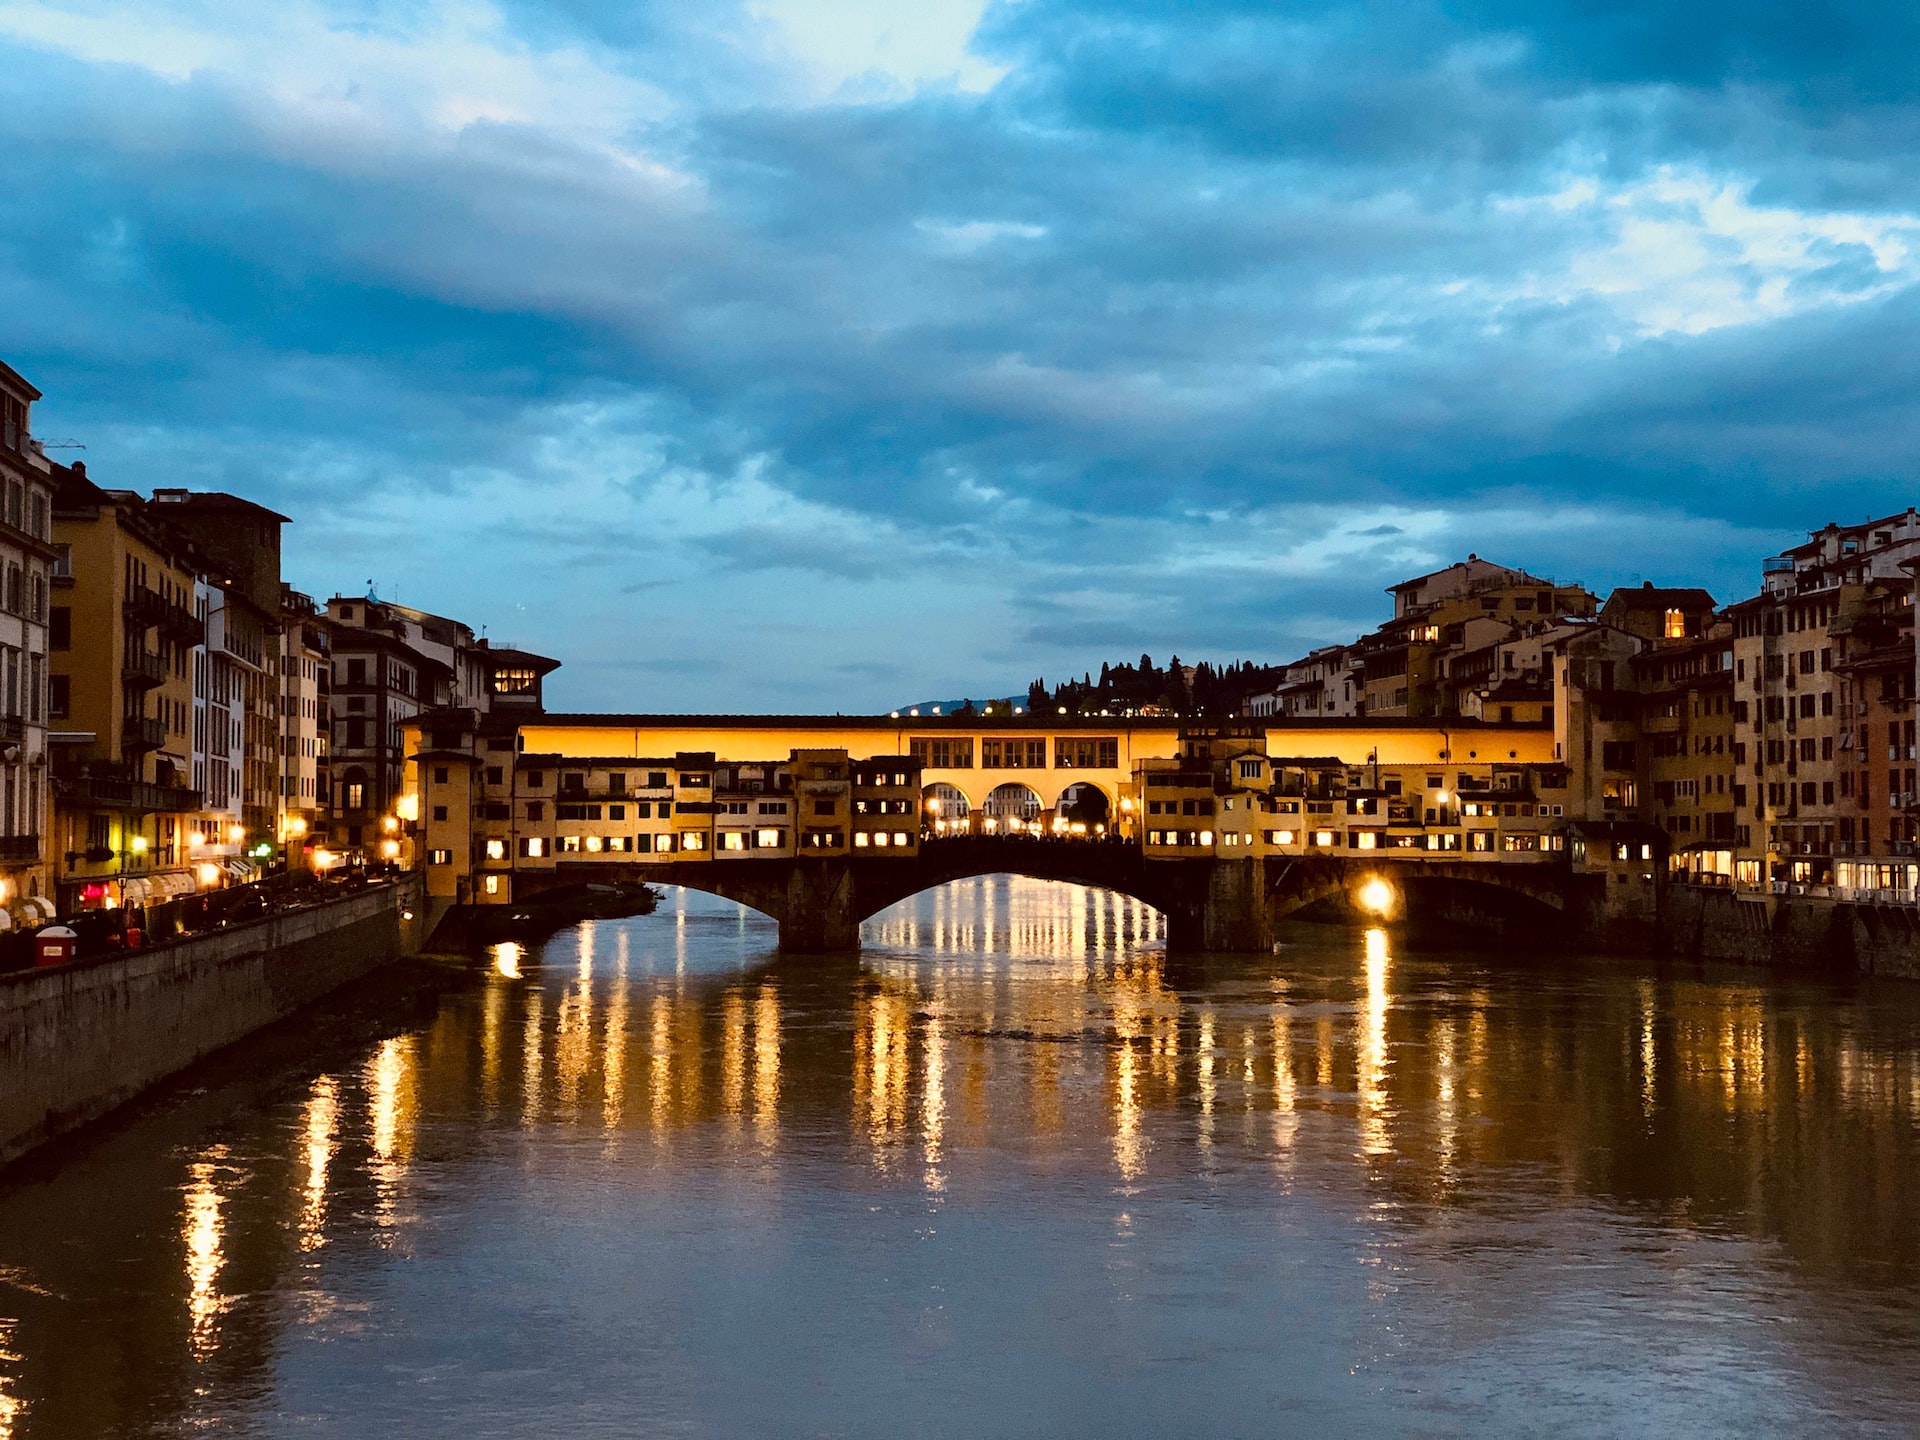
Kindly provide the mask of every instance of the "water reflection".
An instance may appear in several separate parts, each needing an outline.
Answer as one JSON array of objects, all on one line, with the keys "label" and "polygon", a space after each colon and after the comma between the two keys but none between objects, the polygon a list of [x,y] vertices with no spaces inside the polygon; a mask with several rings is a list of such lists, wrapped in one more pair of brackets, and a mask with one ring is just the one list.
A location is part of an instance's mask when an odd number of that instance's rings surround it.
[{"label": "water reflection", "polygon": [[314,1080],[306,1106],[303,1126],[305,1175],[299,1223],[299,1237],[301,1250],[315,1250],[325,1243],[325,1228],[328,1173],[334,1152],[339,1110],[338,1084],[331,1075],[322,1075]]},{"label": "water reflection", "polygon": [[189,1319],[189,1343],[194,1360],[206,1360],[217,1347],[217,1323],[224,1305],[217,1285],[225,1262],[223,1250],[223,1197],[221,1187],[224,1147],[213,1147],[191,1164],[184,1199],[182,1234],[185,1247],[186,1301]]},{"label": "water reflection", "polygon": [[[1746,1339],[1687,1355],[1729,1395],[1759,1381],[1784,1416],[1866,1413],[1892,1431],[1920,1421],[1920,1149],[1920,995],[1658,972],[1625,964],[1408,954],[1389,929],[1301,931],[1273,958],[1170,966],[1152,912],[1104,892],[993,880],[948,887],[877,919],[860,960],[774,960],[767,924],[723,903],[679,896],[652,918],[580,928],[533,953],[499,947],[421,1023],[277,1061],[289,1082],[221,1129],[125,1134],[112,1155],[124,1217],[79,1202],[98,1174],[0,1194],[0,1284],[0,1440],[43,1411],[49,1433],[179,1428],[208,1420],[194,1395],[244,1383],[291,1414],[313,1398],[280,1394],[362,1327],[388,1337],[533,1292],[555,1314],[579,1301],[644,1357],[625,1315],[672,1314],[707,1292],[758,1297],[729,1320],[778,1356],[782,1342],[754,1317],[790,1304],[794,1286],[851,1341],[907,1333],[937,1354],[965,1305],[1049,1305],[1046,1275],[1077,1273],[1076,1303],[1049,1321],[1085,1349],[1133,1335],[1113,1374],[1151,1370],[1153,1325],[1075,1331],[1085,1317],[1199,1287],[1181,1322],[1222,1353],[1273,1320],[1246,1298],[1284,1285],[1283,1262],[1320,1277],[1290,1304],[1341,1306],[1345,1274],[1364,1273],[1335,1333],[1394,1337],[1365,1362],[1388,1374],[1429,1338],[1448,1385],[1499,1389],[1501,1348],[1620,1379],[1731,1326]],[[135,1383],[175,1408],[152,1423],[76,1400],[77,1359],[137,1355]],[[1768,1350],[1740,1327],[1760,1314],[1792,1322],[1790,1350]],[[127,1287],[158,1232],[170,1237],[161,1279]],[[567,1251],[522,1253],[553,1217],[564,1216]],[[929,1260],[887,1228],[903,1200]],[[538,1320],[517,1325],[511,1344],[545,1353]],[[422,1369],[468,1363],[422,1339]],[[1345,1376],[1359,1361],[1297,1342]],[[689,1412],[668,1406],[644,1417],[669,1430]],[[670,1294],[646,1291],[655,1270],[680,1276]],[[989,1405],[979,1428],[1020,1429]],[[251,1303],[292,1289],[311,1304]],[[557,1411],[521,1428],[564,1431]],[[809,1247],[846,1245],[816,1267]],[[689,1247],[707,1268],[676,1271]]]}]

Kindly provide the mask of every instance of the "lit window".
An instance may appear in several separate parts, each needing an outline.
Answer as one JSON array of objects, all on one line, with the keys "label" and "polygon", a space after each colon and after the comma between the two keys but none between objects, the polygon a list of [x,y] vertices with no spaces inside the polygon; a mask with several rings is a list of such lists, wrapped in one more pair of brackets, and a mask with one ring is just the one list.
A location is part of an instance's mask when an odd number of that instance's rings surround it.
[{"label": "lit window", "polygon": [[1315,831],[1313,837],[1313,842],[1316,847],[1329,848],[1333,846],[1335,841],[1334,832],[1325,830]]},{"label": "lit window", "polygon": [[867,832],[856,832],[854,836],[854,844],[856,848],[867,848],[869,844],[869,838]]},{"label": "lit window", "polygon": [[690,832],[680,836],[681,848],[685,851],[702,851],[706,849],[705,838],[704,834],[697,832]]},{"label": "lit window", "polygon": [[1665,612],[1664,621],[1664,637],[1670,639],[1684,639],[1686,634],[1685,617],[1682,611],[1675,609],[1670,609]]},{"label": "lit window", "polygon": [[1162,832],[1157,830],[1150,830],[1147,836],[1147,840],[1150,845],[1158,845],[1162,843]]},{"label": "lit window", "polygon": [[452,863],[452,851],[447,849],[429,850],[429,865],[448,865]]},{"label": "lit window", "polygon": [[603,847],[603,842],[599,836],[589,836],[584,838],[584,849],[590,853],[599,853]]},{"label": "lit window", "polygon": [[782,830],[771,829],[761,829],[755,832],[755,843],[757,848],[778,848],[782,842]]},{"label": "lit window", "polygon": [[540,858],[546,855],[547,851],[544,839],[539,837],[532,837],[524,841],[524,854],[530,858]]},{"label": "lit window", "polygon": [[1295,833],[1290,830],[1277,830],[1269,832],[1269,838],[1271,843],[1282,845],[1291,845],[1295,843]]},{"label": "lit window", "polygon": [[718,848],[730,852],[743,851],[747,848],[745,832],[730,831],[721,833]]},{"label": "lit window", "polygon": [[484,877],[484,892],[489,895],[496,895],[500,893],[500,876],[491,874]]},{"label": "lit window", "polygon": [[910,842],[910,838],[908,832],[893,832],[893,844],[897,847],[902,847],[907,846]]},{"label": "lit window", "polygon": [[500,839],[488,839],[486,843],[486,857],[490,860],[500,860],[505,858],[506,852],[505,840]]},{"label": "lit window", "polygon": [[629,837],[623,836],[605,837],[605,849],[610,852],[626,852],[632,848]]},{"label": "lit window", "polygon": [[1356,847],[1365,850],[1370,850],[1376,848],[1377,837],[1375,832],[1361,831],[1356,834]]},{"label": "lit window", "polygon": [[1213,842],[1213,832],[1209,830],[1200,832],[1199,839],[1200,846],[1211,846]]}]

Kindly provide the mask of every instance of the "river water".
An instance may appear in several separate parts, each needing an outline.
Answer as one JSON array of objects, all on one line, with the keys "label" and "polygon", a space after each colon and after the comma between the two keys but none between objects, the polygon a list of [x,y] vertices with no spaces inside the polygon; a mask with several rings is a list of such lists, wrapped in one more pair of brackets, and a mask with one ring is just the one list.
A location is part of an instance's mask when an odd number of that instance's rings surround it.
[{"label": "river water", "polygon": [[567,931],[536,953],[498,952],[448,979],[389,976],[223,1057],[109,1124],[0,1179],[0,1436],[197,1435],[317,1436],[1780,1435],[1920,1433],[1920,986],[1852,985],[1569,956],[1402,953],[1391,933],[1300,926],[1275,956],[1169,963],[1153,913],[1103,892],[996,877],[929,892],[870,923],[861,960],[773,960],[771,925],[729,903],[673,890],[657,915]]}]

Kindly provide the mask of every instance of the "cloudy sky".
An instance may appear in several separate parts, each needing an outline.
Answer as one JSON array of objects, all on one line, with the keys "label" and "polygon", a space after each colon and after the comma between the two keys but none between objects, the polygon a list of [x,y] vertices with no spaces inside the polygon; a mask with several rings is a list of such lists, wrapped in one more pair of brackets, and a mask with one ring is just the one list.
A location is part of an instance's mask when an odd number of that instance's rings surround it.
[{"label": "cloudy sky", "polygon": [[865,0],[174,3],[0,0],[0,354],[43,388],[37,433],[77,441],[102,484],[230,488],[289,512],[289,578],[320,595],[365,585],[565,659],[552,698],[571,708],[880,709],[915,698],[1008,690],[1124,655],[1281,659],[1377,622],[1385,583],[1474,551],[1598,589],[1646,577],[1748,594],[1763,556],[1832,518],[1857,520],[1920,500],[1914,473],[1920,287],[1920,10],[1898,5],[1480,0],[1459,5]]}]

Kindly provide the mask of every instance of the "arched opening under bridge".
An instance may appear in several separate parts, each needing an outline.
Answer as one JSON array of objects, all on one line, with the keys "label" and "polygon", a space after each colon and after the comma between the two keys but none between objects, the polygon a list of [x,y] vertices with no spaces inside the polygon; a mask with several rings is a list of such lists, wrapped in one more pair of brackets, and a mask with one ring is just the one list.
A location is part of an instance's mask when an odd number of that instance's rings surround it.
[{"label": "arched opening under bridge", "polygon": [[972,957],[981,960],[1092,962],[1106,958],[1122,960],[1141,948],[1164,948],[1167,936],[1167,916],[1141,898],[1105,886],[998,871],[934,884],[904,897],[865,920],[861,927],[863,949],[904,952],[909,956]]}]

